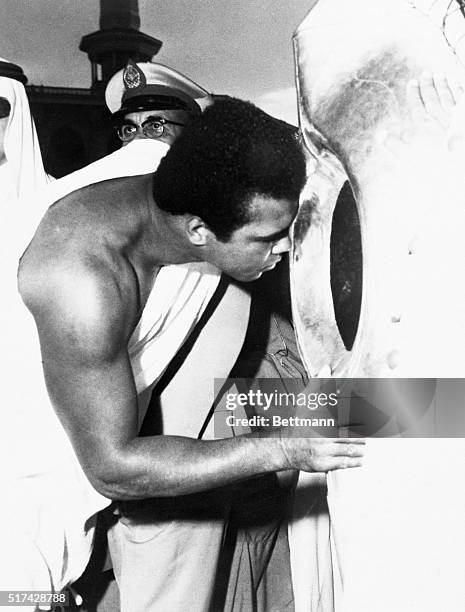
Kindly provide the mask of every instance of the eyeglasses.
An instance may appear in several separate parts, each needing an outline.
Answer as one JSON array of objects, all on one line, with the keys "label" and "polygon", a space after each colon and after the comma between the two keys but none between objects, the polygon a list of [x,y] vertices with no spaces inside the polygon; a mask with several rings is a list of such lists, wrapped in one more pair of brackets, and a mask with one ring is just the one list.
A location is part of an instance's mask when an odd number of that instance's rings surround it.
[{"label": "eyeglasses", "polygon": [[120,139],[124,142],[128,142],[134,139],[140,127],[144,135],[144,136],[151,139],[155,139],[159,138],[163,135],[166,124],[181,126],[185,126],[185,124],[173,121],[160,117],[150,117],[139,125],[127,120],[120,125],[117,130],[117,133]]}]

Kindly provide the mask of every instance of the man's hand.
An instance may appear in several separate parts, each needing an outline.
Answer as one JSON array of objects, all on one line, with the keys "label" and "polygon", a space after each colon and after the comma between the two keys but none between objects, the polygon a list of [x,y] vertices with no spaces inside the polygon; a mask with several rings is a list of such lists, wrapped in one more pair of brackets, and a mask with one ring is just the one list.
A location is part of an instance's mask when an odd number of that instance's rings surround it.
[{"label": "man's hand", "polygon": [[337,469],[343,469],[357,467],[361,467],[365,443],[364,439],[330,438],[286,438],[282,437],[281,442],[283,451],[287,459],[289,469],[297,469],[309,472],[326,472]]},{"label": "man's hand", "polygon": [[419,129],[429,135],[432,144],[435,143],[438,148],[443,148],[452,154],[465,148],[465,92],[464,85],[454,77],[447,78],[425,73],[419,80],[413,80],[408,84],[407,93],[407,102],[412,119],[419,125]]},{"label": "man's hand", "polygon": [[449,164],[456,153],[463,152],[465,148],[465,84],[457,77],[447,77],[424,73],[420,79],[411,79],[407,85],[406,94],[406,115],[400,133],[380,131],[377,136],[378,142],[391,159],[411,167],[414,159],[416,167],[421,167],[426,174],[430,169],[436,170],[442,153],[446,155]]}]

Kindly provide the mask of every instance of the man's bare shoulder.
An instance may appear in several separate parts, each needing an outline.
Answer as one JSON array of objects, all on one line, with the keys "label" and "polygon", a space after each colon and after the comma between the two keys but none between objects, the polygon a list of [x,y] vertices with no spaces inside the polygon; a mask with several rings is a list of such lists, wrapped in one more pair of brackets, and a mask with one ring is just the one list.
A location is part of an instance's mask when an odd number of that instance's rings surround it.
[{"label": "man's bare shoulder", "polygon": [[118,200],[127,197],[133,197],[135,193],[145,190],[147,184],[151,179],[153,173],[130,176],[123,176],[111,178],[83,186],[72,191],[60,198],[48,211],[51,212],[59,206],[60,207],[74,206],[78,203],[85,201],[110,201],[114,204],[117,204]]},{"label": "man's bare shoulder", "polygon": [[137,284],[134,273],[129,264],[122,258],[101,250],[96,254],[83,251],[77,255],[71,251],[56,254],[50,253],[42,261],[38,261],[27,252],[20,262],[18,278],[19,291],[23,300],[35,319],[41,338],[66,343],[82,353],[98,352],[103,350],[110,352],[126,345],[136,321],[138,309]]},{"label": "man's bare shoulder", "polygon": [[108,347],[126,344],[137,322],[140,309],[139,285],[136,273],[126,253],[140,227],[140,218],[137,201],[145,195],[150,177],[142,175],[93,184],[69,194],[51,206],[41,221],[31,242],[21,258],[18,277],[20,293],[24,302],[33,315],[41,336],[53,334],[67,342],[90,349],[96,341],[100,348],[106,342]]},{"label": "man's bare shoulder", "polygon": [[118,284],[123,283],[128,275],[132,279],[132,272],[123,252],[125,241],[130,241],[131,233],[137,231],[137,223],[134,201],[129,201],[132,206],[128,206],[124,199],[129,194],[143,190],[147,182],[141,182],[144,176],[114,179],[86,186],[65,196],[51,205],[42,218],[29,245],[21,258],[19,271],[22,291],[35,287],[47,286],[56,281],[61,285],[67,283],[67,279],[87,283],[92,279],[106,287],[110,278],[115,278]]}]

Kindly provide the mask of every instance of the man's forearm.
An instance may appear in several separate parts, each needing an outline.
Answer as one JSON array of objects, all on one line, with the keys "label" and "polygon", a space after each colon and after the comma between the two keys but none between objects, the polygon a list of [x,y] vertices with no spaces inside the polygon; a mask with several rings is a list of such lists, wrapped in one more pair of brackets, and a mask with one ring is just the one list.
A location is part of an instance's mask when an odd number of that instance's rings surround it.
[{"label": "man's forearm", "polygon": [[261,438],[253,434],[222,440],[206,441],[174,436],[157,436],[137,438],[128,443],[124,449],[117,454],[109,466],[102,465],[101,470],[92,470],[97,473],[97,478],[93,478],[94,486],[103,494],[112,499],[138,499],[152,497],[185,495],[211,489],[268,472],[291,468],[280,439],[275,437]]}]

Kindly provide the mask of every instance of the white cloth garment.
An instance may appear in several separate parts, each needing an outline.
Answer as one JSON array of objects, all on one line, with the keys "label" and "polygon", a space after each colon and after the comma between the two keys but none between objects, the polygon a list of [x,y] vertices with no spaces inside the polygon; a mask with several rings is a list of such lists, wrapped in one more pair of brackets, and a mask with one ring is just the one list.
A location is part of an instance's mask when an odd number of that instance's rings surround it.
[{"label": "white cloth garment", "polygon": [[[18,81],[5,77],[0,76],[0,97],[6,98],[12,107],[8,118],[4,145],[6,161],[0,165],[0,206],[15,198],[33,194],[38,189],[42,188],[49,180],[45,172],[43,164],[35,126],[31,115],[28,101],[24,86]],[[1,58],[0,61],[8,61]]]},{"label": "white cloth garment", "polygon": [[87,185],[114,178],[146,174],[152,172],[157,168],[160,161],[169,149],[169,145],[163,142],[151,139],[136,139],[118,150],[56,181],[47,187],[46,192],[49,201],[56,201],[65,195]]},{"label": "white cloth garment", "polygon": [[[79,577],[88,562],[92,548],[95,514],[111,502],[94,490],[81,469],[70,443],[50,403],[44,382],[39,342],[34,320],[24,305],[17,290],[17,270],[19,258],[27,246],[46,207],[64,194],[96,180],[143,173],[154,170],[168,149],[163,143],[152,141],[136,141],[108,158],[53,183],[42,192],[39,206],[29,208],[26,217],[22,205],[27,206],[27,200],[20,200],[17,206],[0,211],[0,267],[3,295],[0,301],[4,326],[2,333],[2,409],[0,419],[0,484],[6,493],[0,506],[0,589],[60,589]],[[138,392],[142,392],[161,376],[170,360],[200,317],[219,281],[219,272],[207,263],[163,267],[159,273],[140,321],[130,341],[130,356],[136,378]]]}]

